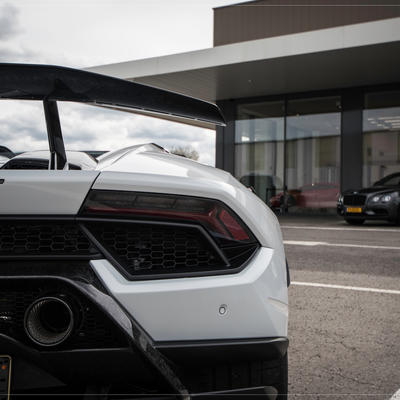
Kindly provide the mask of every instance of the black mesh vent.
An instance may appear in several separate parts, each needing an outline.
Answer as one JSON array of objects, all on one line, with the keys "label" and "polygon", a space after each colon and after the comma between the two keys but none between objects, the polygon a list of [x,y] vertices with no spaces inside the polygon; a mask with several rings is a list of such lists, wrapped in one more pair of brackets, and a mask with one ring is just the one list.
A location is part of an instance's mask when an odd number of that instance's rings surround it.
[{"label": "black mesh vent", "polygon": [[29,258],[28,260],[1,260],[0,275],[0,280],[2,276],[10,277],[25,276],[46,276],[63,277],[74,281],[78,281],[92,286],[104,293],[108,294],[108,292],[91,267],[89,261],[79,260],[52,260],[47,260],[44,262],[41,260],[33,260]]},{"label": "black mesh vent", "polygon": [[[72,335],[63,343],[54,347],[55,350],[83,349],[92,348],[110,348],[125,347],[127,344],[126,340],[109,319],[88,300],[80,294],[70,290],[66,285],[53,284],[43,285],[28,284],[21,281],[11,283],[3,280],[0,285],[1,292],[0,305],[0,333],[4,334],[30,345],[34,345],[25,332],[23,324],[25,312],[31,303],[38,298],[49,295],[58,296],[61,292],[65,297],[69,304],[73,305],[76,323]],[[46,348],[50,352],[53,348]]]},{"label": "black mesh vent", "polygon": [[247,243],[249,244],[235,245],[236,246],[228,245],[222,246],[222,250],[229,261],[231,267],[236,268],[243,266],[252,256],[258,248],[260,246],[256,243]]},{"label": "black mesh vent", "polygon": [[350,205],[361,206],[365,204],[366,196],[364,195],[345,195],[343,199],[343,204],[346,205]]},{"label": "black mesh vent", "polygon": [[0,225],[0,256],[58,256],[62,255],[67,256],[89,256],[98,254],[98,250],[92,245],[80,229],[78,225],[73,223],[56,221],[48,222],[22,221],[2,221]]},{"label": "black mesh vent", "polygon": [[139,275],[210,271],[223,268],[228,269],[228,267],[216,250],[200,229],[196,228],[197,227],[133,223],[92,223],[86,224],[89,230],[99,242],[125,270],[130,275]]}]

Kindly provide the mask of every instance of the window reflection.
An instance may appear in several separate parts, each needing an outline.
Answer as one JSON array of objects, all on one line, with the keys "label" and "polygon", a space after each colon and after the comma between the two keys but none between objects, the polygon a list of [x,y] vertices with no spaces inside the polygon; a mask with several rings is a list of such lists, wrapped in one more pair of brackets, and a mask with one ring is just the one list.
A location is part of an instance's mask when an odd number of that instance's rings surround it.
[{"label": "window reflection", "polygon": [[267,202],[279,192],[283,190],[283,167],[284,163],[283,159],[284,149],[284,101],[270,102],[247,104],[239,105],[237,112],[235,146],[235,175],[244,185],[253,187],[257,194],[263,201]]},{"label": "window reflection", "polygon": [[386,176],[400,171],[400,92],[382,92],[366,94],[366,108],[363,112],[363,186],[367,187]]},{"label": "window reflection", "polygon": [[[235,173],[242,183],[255,189],[257,194],[268,204],[274,208],[289,209],[294,211],[306,209],[335,209],[338,195],[340,190],[341,102],[339,96],[287,100],[285,113],[285,101],[263,102],[238,105],[235,138]],[[363,114],[363,186],[369,188],[374,182],[394,173],[400,173],[400,91],[366,93]]]},{"label": "window reflection", "polygon": [[329,97],[321,98],[294,100],[288,102],[286,157],[286,182],[288,189],[288,206],[300,209],[309,208],[321,209],[334,208],[340,189],[340,134],[341,130],[340,97]]}]

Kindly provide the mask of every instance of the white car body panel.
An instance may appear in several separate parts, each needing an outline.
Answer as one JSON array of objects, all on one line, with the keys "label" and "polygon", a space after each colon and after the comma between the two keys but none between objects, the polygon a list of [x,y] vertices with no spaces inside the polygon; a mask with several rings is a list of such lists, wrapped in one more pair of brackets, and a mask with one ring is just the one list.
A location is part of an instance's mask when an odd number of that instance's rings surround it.
[{"label": "white car body panel", "polygon": [[[237,274],[217,276],[128,282],[107,260],[95,260],[91,263],[102,281],[124,307],[149,334],[155,341],[221,339],[287,336],[288,301],[286,283],[286,272],[282,267],[273,250],[262,247],[244,270]],[[221,315],[219,311],[221,306],[226,306],[226,313]]]},{"label": "white car body panel", "polygon": [[0,170],[0,178],[4,179],[4,183],[0,185],[0,214],[39,215],[75,215],[79,210],[91,186],[100,172],[94,171],[69,171],[27,170]]},{"label": "white car body panel", "polygon": [[[96,169],[91,171],[7,170],[0,170],[0,178],[5,180],[0,187],[0,214],[15,215],[77,215],[90,189],[146,192],[195,196],[220,200],[236,212],[249,228],[262,246],[241,272],[226,275],[154,280],[128,281],[106,260],[92,260],[91,264],[109,291],[156,341],[216,339],[227,338],[287,337],[288,308],[286,262],[281,232],[276,216],[259,198],[228,173],[179,156],[172,155],[153,145],[142,145],[100,156]],[[219,315],[219,308],[222,304],[227,306],[226,315]]]}]

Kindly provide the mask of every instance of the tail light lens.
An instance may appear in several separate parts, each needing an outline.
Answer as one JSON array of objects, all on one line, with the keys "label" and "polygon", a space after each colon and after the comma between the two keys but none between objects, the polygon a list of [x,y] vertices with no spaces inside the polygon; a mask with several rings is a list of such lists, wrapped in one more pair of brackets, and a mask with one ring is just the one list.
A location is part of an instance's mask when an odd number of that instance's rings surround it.
[{"label": "tail light lens", "polygon": [[81,214],[90,215],[113,216],[146,219],[196,223],[200,224],[218,241],[255,242],[255,239],[249,230],[236,214],[220,201],[179,195],[155,194],[120,191],[112,191],[92,190],[89,195],[82,209]]},{"label": "tail light lens", "polygon": [[129,279],[153,279],[223,274],[239,272],[260,246],[258,242],[238,215],[220,201],[188,196],[117,191],[91,190],[80,212],[81,220],[88,236],[111,262]]}]

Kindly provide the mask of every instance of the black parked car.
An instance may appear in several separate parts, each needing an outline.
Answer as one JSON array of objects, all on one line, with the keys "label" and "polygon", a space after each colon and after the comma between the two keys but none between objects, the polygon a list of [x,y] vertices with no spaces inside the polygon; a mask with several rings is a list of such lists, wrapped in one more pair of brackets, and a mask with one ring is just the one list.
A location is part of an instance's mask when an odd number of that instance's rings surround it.
[{"label": "black parked car", "polygon": [[400,224],[400,172],[389,175],[378,181],[372,187],[354,191],[346,191],[339,197],[337,205],[337,211],[339,215],[344,217],[345,221],[353,225],[362,225],[366,219],[385,220]]}]

